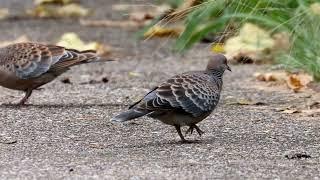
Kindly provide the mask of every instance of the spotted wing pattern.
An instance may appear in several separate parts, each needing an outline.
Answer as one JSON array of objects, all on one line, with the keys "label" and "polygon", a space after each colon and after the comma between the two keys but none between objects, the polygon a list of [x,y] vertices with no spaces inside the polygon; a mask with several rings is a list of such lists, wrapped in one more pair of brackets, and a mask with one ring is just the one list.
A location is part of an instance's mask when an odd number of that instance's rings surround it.
[{"label": "spotted wing pattern", "polygon": [[212,111],[217,105],[219,100],[222,83],[222,79],[216,79],[208,74],[204,72],[191,72],[178,75],[173,77],[163,83],[152,91],[147,94],[143,99],[136,107],[139,109],[146,109],[150,111],[165,110],[182,110],[193,115],[195,117],[201,116],[204,113]]},{"label": "spotted wing pattern", "polygon": [[49,71],[53,71],[66,70],[71,66],[81,63],[85,63],[82,61],[94,60],[98,58],[93,51],[88,51],[82,52],[75,50],[53,45],[45,45],[34,43],[17,43],[0,49],[0,68],[4,69],[8,72],[15,73],[16,76],[22,79],[28,79],[37,77]]}]

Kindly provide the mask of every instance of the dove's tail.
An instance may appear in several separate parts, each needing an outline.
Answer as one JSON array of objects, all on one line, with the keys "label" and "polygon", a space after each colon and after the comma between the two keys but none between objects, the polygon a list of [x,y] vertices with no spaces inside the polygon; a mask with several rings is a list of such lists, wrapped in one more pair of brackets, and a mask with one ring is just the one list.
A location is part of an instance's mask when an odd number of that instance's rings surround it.
[{"label": "dove's tail", "polygon": [[97,51],[92,50],[80,51],[73,49],[66,49],[66,52],[65,56],[69,56],[69,59],[71,59],[73,58],[77,60],[77,63],[73,64],[75,65],[88,63],[97,62],[113,61],[115,60],[109,59],[104,59],[98,56],[96,52]]},{"label": "dove's tail", "polygon": [[141,111],[137,109],[129,109],[129,110],[118,115],[111,119],[111,121],[119,122],[123,122],[131,120],[145,115],[149,113],[149,111],[143,111],[143,110]]},{"label": "dove's tail", "polygon": [[[56,61],[52,66],[50,69],[51,69],[51,72],[59,72],[56,74],[60,75],[63,72],[67,71],[70,67],[77,65],[95,62],[111,61],[113,60],[106,60],[102,59],[97,55],[95,51],[92,50],[80,51],[73,49],[63,49],[64,51],[61,57],[58,59]],[[61,47],[57,46],[53,46],[55,47],[51,47],[51,51],[55,50],[56,49],[61,50]]]}]

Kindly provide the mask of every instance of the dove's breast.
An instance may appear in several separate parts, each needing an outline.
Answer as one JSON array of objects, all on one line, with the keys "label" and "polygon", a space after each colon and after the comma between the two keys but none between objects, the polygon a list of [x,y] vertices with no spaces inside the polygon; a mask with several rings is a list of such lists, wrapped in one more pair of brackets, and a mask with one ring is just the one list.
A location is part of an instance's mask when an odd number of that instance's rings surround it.
[{"label": "dove's breast", "polygon": [[56,77],[50,74],[46,74],[36,78],[26,79],[21,79],[14,74],[14,73],[0,67],[0,86],[4,86],[3,87],[15,90],[23,90],[23,91],[29,88],[36,88],[51,81]]}]

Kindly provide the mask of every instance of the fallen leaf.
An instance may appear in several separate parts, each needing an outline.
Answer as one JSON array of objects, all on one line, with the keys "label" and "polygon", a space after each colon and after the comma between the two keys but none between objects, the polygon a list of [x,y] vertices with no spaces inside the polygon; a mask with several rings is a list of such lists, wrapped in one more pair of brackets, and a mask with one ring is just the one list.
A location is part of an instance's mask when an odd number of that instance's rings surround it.
[{"label": "fallen leaf", "polygon": [[3,47],[7,46],[11,44],[24,42],[28,42],[30,41],[28,37],[25,35],[23,35],[14,40],[10,41],[1,41],[0,44],[0,48]]},{"label": "fallen leaf", "polygon": [[249,59],[253,61],[254,62],[259,62],[264,61],[266,60],[269,53],[268,49],[269,50],[273,47],[275,42],[274,41],[268,32],[255,25],[250,23],[247,23],[243,25],[243,26],[240,30],[239,35],[228,39],[225,44],[225,49],[227,57],[232,60],[236,62],[241,62],[241,60],[245,59]]},{"label": "fallen leaf", "polygon": [[225,52],[223,43],[214,43],[212,46],[211,51],[213,51],[215,53],[224,53]]},{"label": "fallen leaf", "polygon": [[58,5],[44,4],[37,5],[34,9],[26,11],[28,12],[26,13],[34,17],[45,18],[52,18],[71,17],[84,17],[89,15],[90,13],[91,12],[87,9],[78,4],[72,3],[73,4],[69,4],[60,6]]},{"label": "fallen leaf", "polygon": [[312,76],[305,74],[292,74],[288,77],[287,82],[287,84],[289,88],[293,90],[294,92],[298,92],[300,91],[307,86],[307,84],[313,81],[313,80]]},{"label": "fallen leaf", "polygon": [[111,53],[111,47],[109,46],[104,45],[98,42],[91,42],[87,43],[83,42],[80,38],[76,33],[70,32],[71,33],[66,33],[62,35],[62,36],[58,42],[57,45],[62,46],[67,48],[76,49],[80,51],[89,50],[96,50],[98,54],[99,54],[102,56],[106,56]]},{"label": "fallen leaf", "polygon": [[298,92],[301,91],[307,87],[309,83],[313,81],[313,77],[309,75],[304,73],[300,73],[292,74],[285,72],[279,72],[275,71],[275,72],[262,73],[258,72],[254,74],[254,76],[257,80],[261,81],[272,82],[277,82],[280,84],[286,84],[288,88],[292,89],[294,92]]},{"label": "fallen leaf", "polygon": [[258,73],[260,72],[256,73],[255,72],[254,76],[257,80],[262,81],[268,81],[266,82],[273,81],[280,81],[285,82],[288,76],[286,72],[276,72],[262,73]]},{"label": "fallen leaf", "polygon": [[183,32],[184,28],[185,27],[173,27],[171,28],[167,27],[163,27],[156,25],[147,30],[144,34],[144,38],[159,37],[178,37]]},{"label": "fallen leaf", "polygon": [[0,20],[3,19],[7,18],[9,15],[9,10],[6,8],[1,8],[0,11]]}]

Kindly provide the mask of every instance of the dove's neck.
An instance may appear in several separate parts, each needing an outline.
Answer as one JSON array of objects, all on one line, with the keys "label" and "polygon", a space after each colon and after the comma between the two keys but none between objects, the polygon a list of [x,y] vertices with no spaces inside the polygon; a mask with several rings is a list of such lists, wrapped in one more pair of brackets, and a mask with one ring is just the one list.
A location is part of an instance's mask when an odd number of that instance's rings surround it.
[{"label": "dove's neck", "polygon": [[219,87],[220,90],[222,86],[222,80],[224,71],[222,70],[211,70],[209,71],[212,76],[216,82]]},{"label": "dove's neck", "polygon": [[222,79],[224,71],[222,70],[209,70],[210,74],[214,76],[215,78],[223,80]]}]

